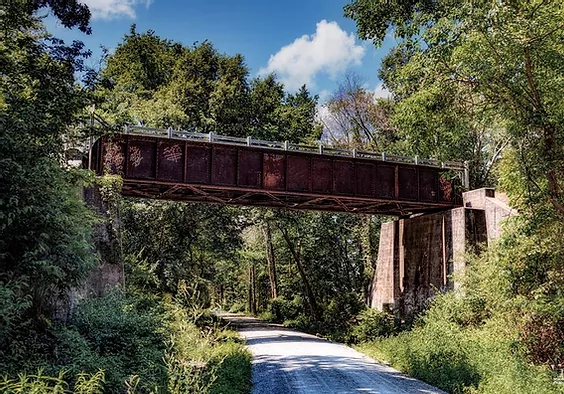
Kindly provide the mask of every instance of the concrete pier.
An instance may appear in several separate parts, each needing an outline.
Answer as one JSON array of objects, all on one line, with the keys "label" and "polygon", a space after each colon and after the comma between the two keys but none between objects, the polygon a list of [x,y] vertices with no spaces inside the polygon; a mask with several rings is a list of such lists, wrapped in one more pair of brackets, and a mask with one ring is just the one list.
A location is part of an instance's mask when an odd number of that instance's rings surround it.
[{"label": "concrete pier", "polygon": [[426,308],[428,303],[436,293],[459,287],[456,278],[464,274],[466,263],[466,253],[473,248],[478,250],[499,236],[503,219],[516,214],[503,200],[495,198],[495,189],[485,188],[463,193],[464,207],[452,209],[447,211],[388,222],[381,226],[378,260],[373,279],[371,307],[381,310],[391,310],[403,317],[409,317]]}]

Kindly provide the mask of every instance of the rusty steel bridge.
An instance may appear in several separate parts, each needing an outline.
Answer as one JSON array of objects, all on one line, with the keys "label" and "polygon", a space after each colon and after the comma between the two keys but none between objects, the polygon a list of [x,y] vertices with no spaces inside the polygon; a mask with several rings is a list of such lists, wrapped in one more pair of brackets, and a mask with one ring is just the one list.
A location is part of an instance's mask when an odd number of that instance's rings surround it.
[{"label": "rusty steel bridge", "polygon": [[[123,179],[122,195],[146,198],[295,209],[402,216],[448,209],[461,205],[460,193],[457,188],[457,179],[467,179],[467,170],[462,163],[427,160],[324,147],[275,142],[182,131],[128,126],[122,133],[101,137],[93,144],[89,158],[89,167],[98,174],[119,174]],[[452,178],[453,173],[463,175]]]}]

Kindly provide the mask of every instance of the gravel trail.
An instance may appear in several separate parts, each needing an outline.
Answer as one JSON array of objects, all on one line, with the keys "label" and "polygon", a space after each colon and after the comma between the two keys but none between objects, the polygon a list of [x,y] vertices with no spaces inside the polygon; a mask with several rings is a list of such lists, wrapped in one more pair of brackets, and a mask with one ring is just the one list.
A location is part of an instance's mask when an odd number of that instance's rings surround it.
[{"label": "gravel trail", "polygon": [[222,316],[234,326],[247,341],[247,345],[253,355],[253,389],[252,394],[361,394],[422,393],[431,394],[444,392],[420,381],[406,376],[388,366],[381,364],[349,347],[300,332],[287,329],[279,325],[265,323],[253,318],[227,314]]}]

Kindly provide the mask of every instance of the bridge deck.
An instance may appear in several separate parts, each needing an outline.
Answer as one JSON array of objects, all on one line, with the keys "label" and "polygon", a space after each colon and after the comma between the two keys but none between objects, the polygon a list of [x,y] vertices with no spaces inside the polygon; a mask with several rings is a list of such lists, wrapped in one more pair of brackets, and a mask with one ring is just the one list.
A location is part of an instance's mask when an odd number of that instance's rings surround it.
[{"label": "bridge deck", "polygon": [[[454,184],[444,176],[449,169],[412,162],[400,157],[384,157],[370,153],[331,149],[315,148],[289,144],[247,140],[194,133],[168,131],[165,136],[130,133],[103,137],[96,141],[91,151],[90,168],[100,175],[104,172],[123,176],[123,195],[139,197],[214,203],[342,212],[381,214],[402,216],[417,213],[447,209],[461,204]],[[449,163],[450,168],[458,171],[462,168],[455,163]]]}]

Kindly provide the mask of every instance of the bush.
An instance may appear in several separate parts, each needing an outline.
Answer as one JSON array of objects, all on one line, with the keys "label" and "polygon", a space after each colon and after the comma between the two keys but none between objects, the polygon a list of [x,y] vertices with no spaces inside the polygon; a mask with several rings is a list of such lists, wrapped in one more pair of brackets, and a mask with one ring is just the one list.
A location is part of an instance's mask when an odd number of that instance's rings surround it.
[{"label": "bush", "polygon": [[362,342],[374,340],[380,337],[386,337],[392,335],[395,331],[395,324],[394,317],[390,314],[373,309],[366,309],[358,314],[356,321],[352,328],[352,332],[351,339],[355,342]]},{"label": "bush", "polygon": [[91,375],[80,373],[73,379],[75,382],[73,389],[69,389],[68,385],[64,378],[66,373],[62,370],[57,377],[46,376],[40,371],[34,375],[19,374],[18,379],[0,381],[0,392],[7,394],[34,393],[41,394],[103,394],[104,373],[100,370],[95,374]]},{"label": "bush", "polygon": [[339,297],[331,299],[329,303],[324,309],[321,333],[327,335],[333,339],[341,341],[350,342],[349,334],[356,315],[365,308],[364,304],[357,293],[344,293]]},{"label": "bush", "polygon": [[536,393],[562,393],[564,388],[553,383],[551,372],[546,369],[529,365],[520,351],[517,335],[512,334],[510,319],[489,319],[478,326],[472,314],[465,310],[468,306],[465,299],[458,298],[449,292],[436,298],[428,311],[418,322],[412,330],[387,338],[382,338],[357,346],[360,350],[375,358],[388,363],[408,374],[452,393],[489,393],[493,394]]},{"label": "bush", "polygon": [[219,344],[215,347],[211,361],[212,365],[216,365],[215,372],[215,380],[210,389],[210,394],[245,394],[251,392],[251,355],[249,351],[245,349],[238,336],[233,331],[227,331],[230,335],[224,332],[221,337],[225,339],[232,338]]},{"label": "bush", "polygon": [[244,302],[235,302],[230,308],[228,312],[231,313],[236,313],[245,312],[246,308],[246,303]]},{"label": "bush", "polygon": [[286,320],[283,322],[284,326],[301,331],[307,332],[315,334],[319,333],[319,323],[315,321],[312,317],[301,314],[294,319]]},{"label": "bush", "polygon": [[167,363],[169,371],[168,378],[168,389],[171,394],[182,393],[194,393],[241,394],[250,392],[251,364],[251,357],[237,334],[233,331],[220,329],[213,319],[213,326],[208,326],[203,331],[189,320],[187,312],[183,309],[171,304],[168,308],[167,331],[171,334],[168,342]]},{"label": "bush", "polygon": [[292,320],[297,318],[304,313],[303,301],[300,295],[296,295],[291,301],[281,296],[274,299],[270,301],[267,312],[271,312],[270,313],[272,317],[275,322],[281,323],[287,320]]},{"label": "bush", "polygon": [[163,316],[151,310],[142,310],[138,308],[134,299],[130,299],[119,293],[115,292],[102,297],[85,300],[79,304],[69,327],[61,327],[54,332],[58,340],[56,363],[59,367],[69,369],[74,373],[84,372],[94,373],[100,369],[105,370],[105,393],[123,393],[125,380],[131,375],[138,375],[140,379],[139,390],[148,390],[156,385],[163,384],[166,380],[166,372],[163,360],[165,348],[165,337],[160,325]]}]

